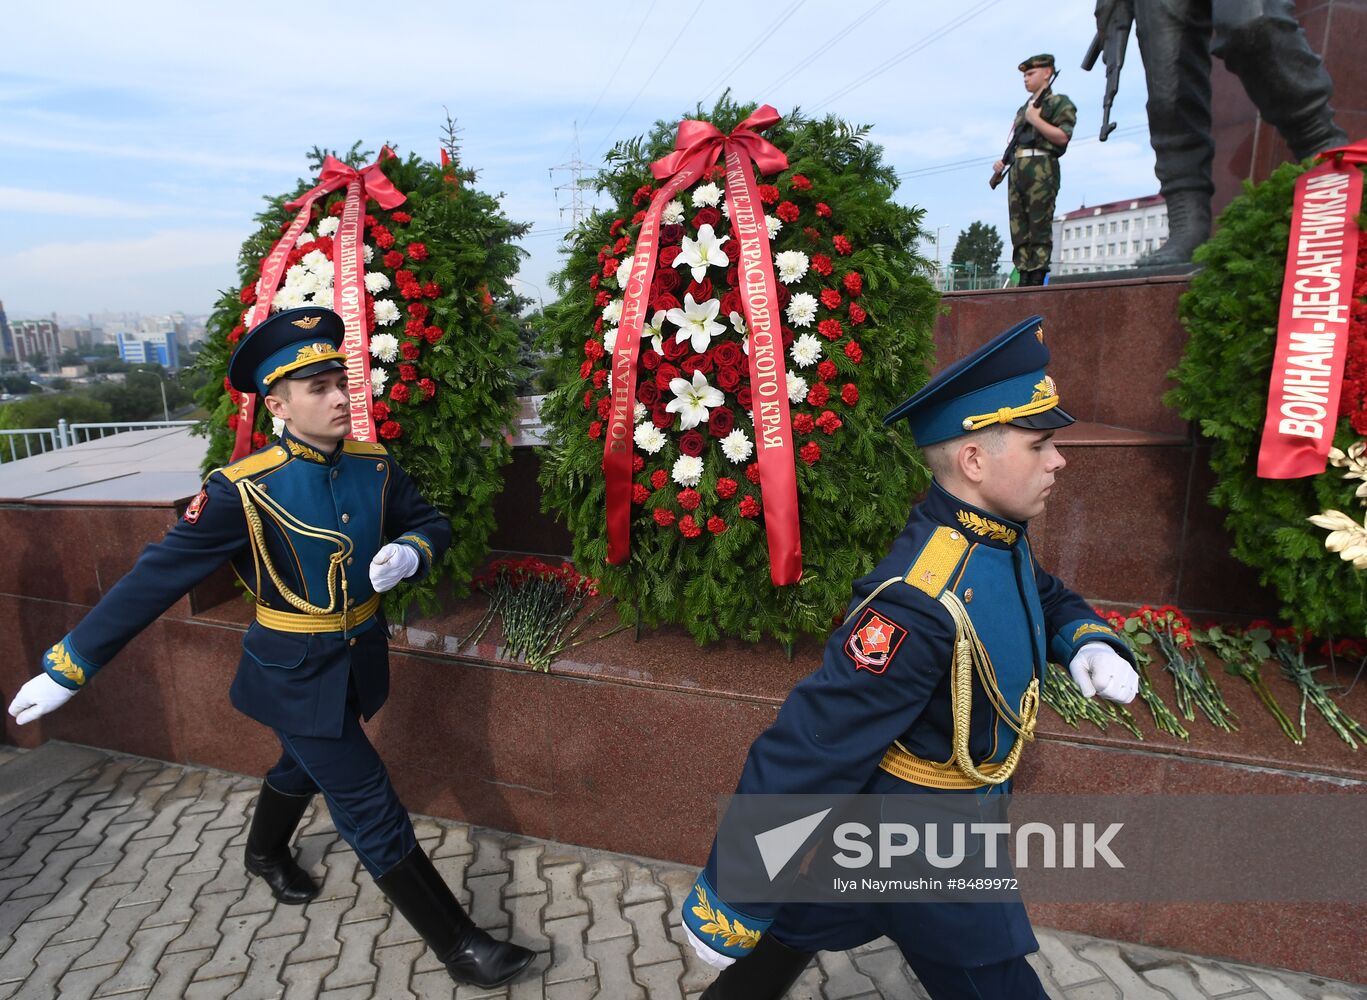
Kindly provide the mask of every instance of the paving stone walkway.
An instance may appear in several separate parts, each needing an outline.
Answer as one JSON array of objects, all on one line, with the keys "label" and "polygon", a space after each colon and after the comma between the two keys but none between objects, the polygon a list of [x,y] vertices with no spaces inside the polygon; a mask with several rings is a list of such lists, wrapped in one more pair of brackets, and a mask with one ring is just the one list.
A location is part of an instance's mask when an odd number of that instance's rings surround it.
[{"label": "paving stone walkway", "polygon": [[[677,913],[695,873],[691,868],[525,838],[454,822],[415,819],[419,839],[479,923],[538,951],[530,976],[493,992],[454,985],[404,920],[395,915],[333,828],[324,808],[313,806],[300,831],[301,863],[324,879],[321,897],[304,907],[277,906],[262,882],[245,875],[240,859],[259,779],[52,744],[28,753],[0,747],[0,999],[42,1000],[105,997],[186,1000],[501,998],[512,1000],[694,1000],[712,976],[683,943]],[[1031,959],[1051,996],[1060,1000],[1203,1000],[1309,1000],[1367,1000],[1367,989],[1276,970],[1242,966],[1067,933],[1038,931],[1043,950]],[[924,998],[895,948],[886,939],[849,953],[824,953],[789,995],[797,1000]],[[45,787],[32,776],[56,775]]]}]

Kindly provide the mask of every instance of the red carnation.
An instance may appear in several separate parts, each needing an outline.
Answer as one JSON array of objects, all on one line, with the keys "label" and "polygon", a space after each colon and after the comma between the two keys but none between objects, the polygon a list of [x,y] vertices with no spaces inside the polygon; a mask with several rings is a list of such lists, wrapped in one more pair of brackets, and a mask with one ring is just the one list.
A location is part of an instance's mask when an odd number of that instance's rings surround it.
[{"label": "red carnation", "polygon": [[605,352],[602,342],[595,339],[590,339],[585,341],[584,346],[584,353],[587,358],[595,361],[603,356]]},{"label": "red carnation", "polygon": [[630,239],[624,235],[617,239],[613,246],[613,252],[620,255],[630,246]]},{"label": "red carnation", "polygon": [[392,212],[391,219],[400,224],[407,224],[412,221],[412,217],[408,213],[401,211]]},{"label": "red carnation", "polygon": [[437,283],[433,281],[422,284],[422,292],[424,297],[429,298],[437,298],[441,293],[441,286]]},{"label": "red carnation", "polygon": [[677,499],[680,506],[688,511],[693,511],[701,504],[701,496],[695,489],[687,488],[679,492]]},{"label": "red carnation", "polygon": [[847,357],[856,364],[860,363],[862,359],[862,350],[858,342],[854,340],[849,340],[845,345],[844,350]]},{"label": "red carnation", "polygon": [[814,428],[814,422],[812,417],[806,413],[798,413],[793,416],[792,421],[793,429],[800,434],[810,434]]},{"label": "red carnation", "polygon": [[[859,296],[862,292],[862,277],[860,273],[856,271],[851,271],[844,276],[843,280],[843,284],[848,293],[853,297]],[[837,237],[838,240],[844,237]]]},{"label": "red carnation", "polygon": [[649,201],[655,191],[650,184],[644,184],[635,191],[632,198],[632,202],[634,206],[638,206],[644,202]]},{"label": "red carnation", "polygon": [[673,524],[676,518],[675,513],[671,510],[664,508],[658,508],[653,513],[653,517],[658,526],[667,527]]},{"label": "red carnation", "polygon": [[840,338],[844,332],[839,319],[829,318],[818,322],[818,332],[823,336],[832,341]]},{"label": "red carnation", "polygon": [[755,484],[759,484],[760,480],[760,474],[757,462],[752,462],[746,465],[745,473],[748,480]]},{"label": "red carnation", "polygon": [[401,252],[392,250],[385,253],[382,259],[384,264],[392,270],[400,267],[405,259]]},{"label": "red carnation", "polygon": [[704,225],[716,226],[720,223],[721,217],[720,211],[714,207],[709,206],[699,209],[694,215],[692,220],[694,227],[699,229]]},{"label": "red carnation", "polygon": [[821,450],[819,445],[814,441],[810,441],[799,450],[799,455],[803,461],[810,465],[814,464],[821,458]]},{"label": "red carnation", "polygon": [[599,290],[596,295],[594,301],[595,308],[600,308],[606,306],[611,299],[610,293],[605,290]]},{"label": "red carnation", "polygon": [[601,389],[606,381],[608,373],[606,369],[599,369],[593,373],[593,383],[595,389]]},{"label": "red carnation", "polygon": [[767,204],[772,204],[778,202],[780,198],[780,192],[777,186],[771,185],[759,185],[759,196],[762,203]]},{"label": "red carnation", "polygon": [[394,236],[386,229],[377,225],[373,231],[373,237],[376,245],[385,250],[392,248],[396,241]]},{"label": "red carnation", "polygon": [[691,514],[685,516],[679,520],[679,530],[686,538],[693,539],[699,537],[702,531]]},{"label": "red carnation", "polygon": [[708,434],[715,438],[723,438],[731,432],[734,426],[734,414],[729,408],[723,406],[712,408],[709,416],[708,427]]},{"label": "red carnation", "polygon": [[372,406],[372,414],[376,422],[382,423],[390,418],[390,410],[388,405],[381,401],[375,401]]},{"label": "red carnation", "polygon": [[813,254],[810,259],[812,268],[821,276],[829,276],[833,270],[833,264],[831,258],[822,254]]},{"label": "red carnation", "polygon": [[328,210],[328,214],[332,216],[341,216],[345,208],[345,204],[344,200],[339,199],[332,204]]},{"label": "red carnation", "polygon": [[[610,396],[604,396],[597,401],[597,412],[599,417],[606,420],[612,410],[612,400]],[[601,389],[597,375],[606,373],[601,370],[595,373],[595,389]]]},{"label": "red carnation", "polygon": [[590,389],[585,391],[583,396],[582,405],[585,410],[589,409],[592,404],[593,390]]},{"label": "red carnation", "polygon": [[256,450],[263,447],[268,443],[268,438],[266,434],[262,432],[253,432],[251,440],[251,447]]},{"label": "red carnation", "polygon": [[633,504],[639,506],[644,504],[649,497],[650,492],[645,485],[638,483],[634,483],[632,490],[632,500]]},{"label": "red carnation", "polygon": [[849,316],[852,323],[857,325],[863,323],[867,318],[867,312],[857,303],[851,302],[849,308]]},{"label": "red carnation", "polygon": [[842,426],[842,422],[831,410],[824,410],[816,420],[816,424],[829,436]]},{"label": "red carnation", "polygon": [[644,220],[647,213],[643,210],[636,212],[633,216],[631,221],[633,226],[641,224]]},{"label": "red carnation", "polygon": [[833,243],[837,253],[843,256],[849,255],[853,252],[853,248],[849,239],[843,235],[836,235],[833,239]]},{"label": "red carnation", "polygon": [[430,309],[427,305],[419,303],[411,303],[406,307],[409,315],[414,318],[422,322],[426,321],[430,313]]},{"label": "red carnation", "polygon": [[738,487],[736,480],[726,477],[722,477],[718,479],[716,486],[716,492],[718,496],[723,499],[728,499],[734,496]]},{"label": "red carnation", "polygon": [[740,502],[739,509],[741,516],[750,519],[758,517],[761,512],[761,508],[759,504],[752,495],[747,494]]},{"label": "red carnation", "polygon": [[424,336],[428,343],[434,345],[440,341],[444,335],[444,330],[436,325],[425,328]]},{"label": "red carnation", "polygon": [[815,208],[817,216],[823,218],[829,218],[832,213],[830,208],[825,202],[818,202]]},{"label": "red carnation", "polygon": [[244,287],[240,293],[240,299],[242,304],[247,305],[253,304],[256,300],[256,287],[254,283]]},{"label": "red carnation", "polygon": [[240,421],[240,412],[234,411],[228,415],[226,423],[229,429],[236,430]]},{"label": "red carnation", "polygon": [[588,437],[595,439],[601,438],[603,430],[603,423],[600,421],[594,421],[589,425],[588,432]]},{"label": "red carnation", "polygon": [[386,440],[395,440],[402,436],[402,428],[400,422],[393,420],[386,420],[381,425],[379,429],[379,436]]},{"label": "red carnation", "polygon": [[800,214],[798,207],[793,203],[789,201],[784,201],[776,208],[775,213],[783,222],[788,223],[796,222]]},{"label": "red carnation", "polygon": [[398,383],[393,386],[390,391],[390,396],[393,401],[397,403],[407,403],[410,399],[410,389],[408,385],[402,383]]},{"label": "red carnation", "polygon": [[833,310],[838,308],[841,304],[843,300],[839,291],[831,288],[824,288],[820,294],[820,302],[827,308]]},{"label": "red carnation", "polygon": [[705,441],[701,433],[695,429],[691,429],[683,434],[679,440],[680,451],[685,455],[696,457],[701,455],[704,447]]},{"label": "red carnation", "polygon": [[791,184],[796,190],[806,191],[812,188],[812,182],[805,175],[795,174],[790,179]]},{"label": "red carnation", "polygon": [[841,394],[841,399],[847,405],[852,407],[856,405],[860,399],[858,388],[852,383],[847,383],[842,387]]},{"label": "red carnation", "polygon": [[579,378],[582,380],[588,379],[592,370],[592,361],[586,360],[581,365],[579,371]]},{"label": "red carnation", "polygon": [[407,255],[411,260],[419,262],[425,260],[429,256],[429,252],[425,244],[418,242],[410,242],[407,247]]},{"label": "red carnation", "polygon": [[244,325],[239,323],[230,331],[226,338],[227,342],[231,344],[236,344],[239,340],[245,331]]},{"label": "red carnation", "polygon": [[604,277],[614,277],[619,266],[619,261],[612,257],[608,257],[604,259],[601,272]]},{"label": "red carnation", "polygon": [[714,515],[707,520],[706,525],[709,532],[714,535],[719,535],[727,530],[727,523],[719,516]]},{"label": "red carnation", "polygon": [[410,341],[404,341],[400,346],[400,351],[403,358],[407,361],[415,361],[418,357],[420,353],[420,349],[417,344]]},{"label": "red carnation", "polygon": [[400,377],[404,382],[411,382],[416,380],[418,376],[416,368],[413,364],[401,364],[398,366]]},{"label": "red carnation", "polygon": [[658,469],[651,472],[650,480],[653,488],[658,490],[664,487],[667,483],[669,479],[668,473],[662,469]]},{"label": "red carnation", "polygon": [[836,376],[837,370],[833,361],[826,359],[819,363],[817,367],[818,378],[823,382],[827,382]]},{"label": "red carnation", "polygon": [[595,273],[589,278],[589,285],[592,290],[598,288],[601,281],[601,274]]},{"label": "red carnation", "polygon": [[625,223],[625,220],[621,218],[617,218],[611,223],[609,231],[609,236],[616,236]]}]

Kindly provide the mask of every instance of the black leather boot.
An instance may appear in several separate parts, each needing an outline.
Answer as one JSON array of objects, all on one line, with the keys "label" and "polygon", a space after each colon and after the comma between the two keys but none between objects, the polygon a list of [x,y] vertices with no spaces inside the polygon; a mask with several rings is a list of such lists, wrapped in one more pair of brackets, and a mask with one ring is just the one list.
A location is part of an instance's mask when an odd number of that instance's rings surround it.
[{"label": "black leather boot", "polygon": [[321,888],[298,864],[289,843],[312,796],[291,795],[278,791],[264,781],[257,802],[245,850],[245,868],[251,874],[261,876],[267,883],[275,899],[287,905],[301,905],[317,897]]},{"label": "black leather boot", "polygon": [[1196,249],[1209,238],[1211,230],[1211,207],[1209,193],[1196,190],[1182,190],[1166,196],[1169,235],[1163,246],[1146,254],[1135,262],[1135,267],[1167,266],[1190,262]]},{"label": "black leather boot", "polygon": [[511,981],[527,967],[534,957],[534,952],[518,945],[494,940],[489,934],[476,926],[460,905],[421,847],[416,847],[398,864],[376,880],[377,885],[394,906],[410,923],[446,967],[453,980],[487,988],[495,987]]},{"label": "black leather boot", "polygon": [[769,934],[764,934],[751,952],[725,969],[701,996],[699,1000],[780,1000],[800,977],[813,958],[813,954],[788,947]]}]

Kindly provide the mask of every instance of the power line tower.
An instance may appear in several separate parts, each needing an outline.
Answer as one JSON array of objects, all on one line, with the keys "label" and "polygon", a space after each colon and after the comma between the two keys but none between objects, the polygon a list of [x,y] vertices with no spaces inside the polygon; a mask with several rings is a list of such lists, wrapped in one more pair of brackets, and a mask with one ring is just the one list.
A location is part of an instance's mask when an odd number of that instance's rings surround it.
[{"label": "power line tower", "polygon": [[549,168],[549,174],[553,180],[557,171],[569,171],[570,181],[554,186],[559,215],[563,219],[568,207],[560,204],[561,191],[567,191],[569,195],[568,211],[570,212],[572,225],[577,228],[588,212],[585,202],[584,192],[592,187],[592,181],[583,176],[588,165],[581,161],[579,137],[576,120],[574,127],[573,154],[570,161]]}]

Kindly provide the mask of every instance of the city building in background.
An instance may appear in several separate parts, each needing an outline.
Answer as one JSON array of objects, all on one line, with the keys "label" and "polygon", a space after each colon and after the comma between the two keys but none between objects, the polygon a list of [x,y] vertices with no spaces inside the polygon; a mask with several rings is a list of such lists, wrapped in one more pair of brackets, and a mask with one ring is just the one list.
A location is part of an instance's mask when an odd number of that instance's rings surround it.
[{"label": "city building in background", "polygon": [[179,350],[174,330],[155,333],[135,333],[121,332],[117,334],[117,343],[120,361],[136,364],[158,364],[168,369],[179,369]]},{"label": "city building in background", "polygon": [[1051,272],[1054,276],[1119,270],[1133,267],[1139,257],[1162,246],[1167,241],[1168,231],[1166,204],[1160,194],[1133,199],[1127,199],[1090,207],[1081,207],[1056,218],[1053,225],[1054,237]]},{"label": "city building in background", "polygon": [[13,335],[5,313],[3,301],[0,301],[0,357],[13,359],[15,355],[15,349]]},{"label": "city building in background", "polygon": [[15,359],[22,365],[28,365],[36,368],[49,364],[55,364],[62,350],[58,324],[53,320],[16,320],[11,325]]}]

